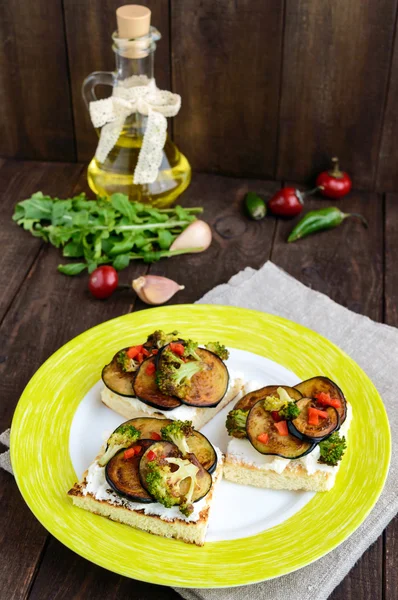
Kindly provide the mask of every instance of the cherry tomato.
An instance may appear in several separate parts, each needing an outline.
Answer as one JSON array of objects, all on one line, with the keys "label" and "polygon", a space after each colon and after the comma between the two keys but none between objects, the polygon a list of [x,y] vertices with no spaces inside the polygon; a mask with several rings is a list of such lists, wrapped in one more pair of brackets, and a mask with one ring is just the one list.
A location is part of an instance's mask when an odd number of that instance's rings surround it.
[{"label": "cherry tomato", "polygon": [[105,299],[111,296],[118,286],[118,272],[111,266],[107,265],[103,265],[94,270],[91,274],[89,280],[89,290],[94,297],[98,299]]},{"label": "cherry tomato", "polygon": [[319,174],[316,181],[317,186],[319,187],[322,194],[327,197],[336,199],[345,196],[350,192],[352,185],[351,179],[347,173],[340,170],[338,158],[334,157],[332,160],[333,168],[329,171],[325,171]]}]

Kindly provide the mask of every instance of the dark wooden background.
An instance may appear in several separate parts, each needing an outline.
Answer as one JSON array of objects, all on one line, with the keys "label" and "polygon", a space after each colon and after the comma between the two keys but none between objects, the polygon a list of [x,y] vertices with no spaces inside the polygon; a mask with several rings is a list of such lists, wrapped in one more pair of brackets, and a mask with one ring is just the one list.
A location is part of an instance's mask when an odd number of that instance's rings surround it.
[{"label": "dark wooden background", "polygon": [[[352,172],[356,189],[387,191],[398,190],[398,112],[398,69],[397,0],[205,0],[150,0],[142,2],[153,10],[153,23],[163,34],[156,57],[157,84],[182,94],[183,106],[173,125],[174,137],[197,171],[309,182],[318,170],[327,166],[329,157],[337,153],[346,169]],[[123,0],[8,0],[0,3],[0,156],[54,161],[87,162],[93,155],[96,138],[82,102],[80,90],[84,77],[94,70],[112,70],[114,63],[110,36],[115,27],[115,10]]]}]

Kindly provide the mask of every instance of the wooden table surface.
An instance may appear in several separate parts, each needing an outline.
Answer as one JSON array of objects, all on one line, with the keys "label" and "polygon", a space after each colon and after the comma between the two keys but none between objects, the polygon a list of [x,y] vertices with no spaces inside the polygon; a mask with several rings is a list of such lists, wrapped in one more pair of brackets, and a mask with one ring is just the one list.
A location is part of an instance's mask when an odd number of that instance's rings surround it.
[{"label": "wooden table surface", "polygon": [[[192,303],[216,285],[224,282],[245,266],[260,267],[268,258],[307,285],[321,292],[354,311],[398,327],[398,194],[385,195],[367,192],[352,192],[342,203],[346,212],[359,212],[367,217],[370,226],[367,231],[354,221],[347,221],[338,229],[289,245],[284,241],[293,224],[269,218],[257,223],[243,217],[241,206],[243,196],[250,188],[269,196],[281,183],[196,174],[191,185],[182,198],[182,204],[189,206],[201,205],[205,207],[204,217],[213,227],[214,241],[207,253],[164,260],[151,266],[135,263],[120,276],[126,282],[147,271],[171,277],[187,287],[173,298],[173,303]],[[0,160],[0,200],[2,212],[0,223],[1,254],[0,301],[0,367],[1,373],[0,432],[9,427],[20,394],[34,372],[59,347],[88,328],[109,319],[144,307],[131,293],[123,292],[104,302],[94,300],[87,294],[87,276],[68,278],[57,273],[55,268],[60,261],[60,252],[20,229],[11,220],[14,204],[38,190],[63,198],[87,188],[84,166],[79,164],[27,162]],[[180,598],[175,591],[124,578],[95,566],[72,552],[47,533],[26,506],[11,475],[0,470],[0,600],[23,599],[38,600],[79,598],[109,600],[118,598],[170,600]],[[398,519],[396,519],[361,559],[330,597],[334,600],[398,600]],[[318,198],[307,200],[307,208],[325,207],[325,200]]]}]

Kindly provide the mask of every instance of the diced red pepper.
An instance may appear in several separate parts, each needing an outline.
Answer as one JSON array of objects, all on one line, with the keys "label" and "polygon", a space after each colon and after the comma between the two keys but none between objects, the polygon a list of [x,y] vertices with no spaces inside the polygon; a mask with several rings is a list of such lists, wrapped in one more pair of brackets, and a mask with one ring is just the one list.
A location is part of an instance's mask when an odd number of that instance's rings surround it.
[{"label": "diced red pepper", "polygon": [[151,349],[151,354],[153,355],[157,355],[158,353],[158,349],[153,349],[152,351]]},{"label": "diced red pepper", "polygon": [[142,345],[140,345],[131,347],[127,350],[127,354],[128,358],[133,359],[137,357],[140,352],[142,352]]},{"label": "diced red pepper", "polygon": [[330,394],[324,392],[320,392],[314,396],[317,400],[319,404],[327,406],[331,406],[337,409],[341,407],[341,402],[339,399],[335,398],[331,398]]},{"label": "diced red pepper", "polygon": [[311,407],[308,410],[308,424],[311,425],[317,426],[319,423],[319,416],[316,409],[315,409]]},{"label": "diced red pepper", "polygon": [[155,452],[154,452],[150,450],[147,455],[148,461],[153,461],[156,457],[156,456]]},{"label": "diced red pepper", "polygon": [[143,362],[144,356],[142,352],[139,352],[137,355],[137,359],[140,364]]},{"label": "diced red pepper", "polygon": [[146,365],[145,373],[148,375],[152,375],[155,373],[156,369],[154,362],[148,362],[147,367]]},{"label": "diced red pepper", "polygon": [[151,432],[151,436],[150,436],[152,440],[160,441],[162,439],[160,434],[156,432]]},{"label": "diced red pepper", "polygon": [[150,356],[150,352],[143,346],[142,347],[142,352],[145,357],[149,357]]},{"label": "diced red pepper", "polygon": [[135,455],[135,447],[131,447],[124,451],[124,459],[127,460],[128,460],[134,457]]},{"label": "diced red pepper", "polygon": [[139,455],[142,451],[142,446],[138,445],[136,445],[131,448],[134,449],[135,453],[135,455]]},{"label": "diced red pepper", "polygon": [[271,411],[271,415],[274,421],[276,422],[280,422],[282,419],[283,418],[279,415],[279,411]]},{"label": "diced red pepper", "polygon": [[274,425],[278,432],[280,436],[285,436],[289,435],[287,424],[287,422],[286,420],[282,420],[284,421],[276,422]]},{"label": "diced red pepper", "polygon": [[325,419],[329,417],[328,413],[326,411],[322,411],[312,407],[311,406],[308,410],[308,424],[313,425],[318,425],[319,421],[319,418],[323,418]]},{"label": "diced red pepper", "polygon": [[184,354],[185,349],[183,345],[183,344],[176,342],[171,342],[169,345],[171,351],[176,354],[176,355],[181,356]]},{"label": "diced red pepper", "polygon": [[257,440],[262,443],[265,444],[267,444],[269,440],[269,434],[265,432],[257,436]]}]

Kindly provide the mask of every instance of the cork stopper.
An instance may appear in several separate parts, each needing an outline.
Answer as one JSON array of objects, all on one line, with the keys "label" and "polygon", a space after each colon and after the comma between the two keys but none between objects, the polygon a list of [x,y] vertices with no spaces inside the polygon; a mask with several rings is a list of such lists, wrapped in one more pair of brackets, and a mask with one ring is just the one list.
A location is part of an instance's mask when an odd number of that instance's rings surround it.
[{"label": "cork stopper", "polygon": [[146,6],[134,5],[125,5],[120,7],[116,10],[118,37],[124,39],[133,39],[148,35],[150,28],[151,12]]}]

